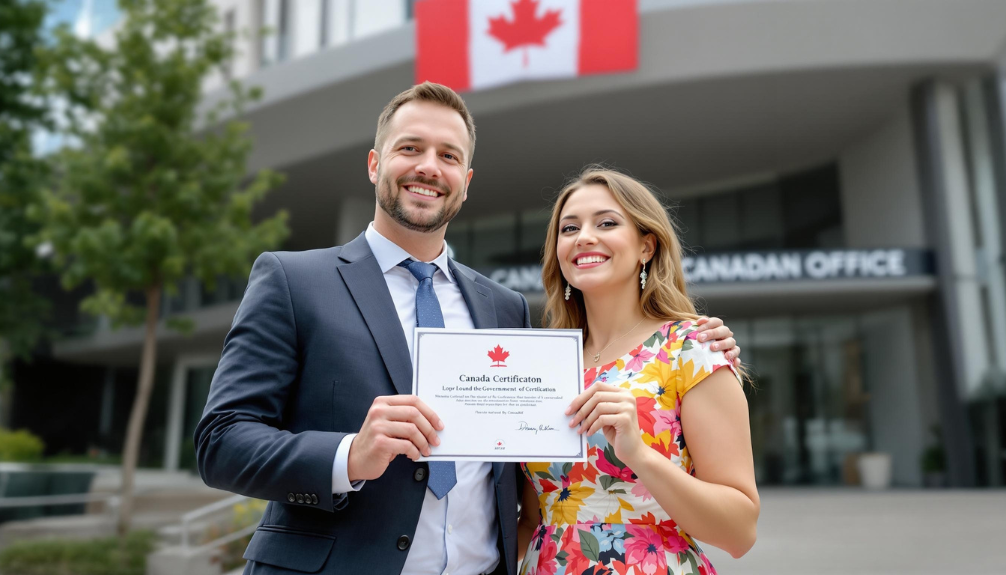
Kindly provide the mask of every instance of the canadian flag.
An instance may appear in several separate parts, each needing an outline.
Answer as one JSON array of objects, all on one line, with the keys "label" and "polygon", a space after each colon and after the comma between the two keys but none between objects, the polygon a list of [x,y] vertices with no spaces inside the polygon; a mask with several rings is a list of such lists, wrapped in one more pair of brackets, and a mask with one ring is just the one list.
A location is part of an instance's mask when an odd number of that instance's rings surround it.
[{"label": "canadian flag", "polygon": [[458,91],[481,89],[521,80],[571,77],[636,69],[638,60],[638,17],[636,0],[421,0],[415,4],[417,49],[416,82],[431,81],[447,85]]}]

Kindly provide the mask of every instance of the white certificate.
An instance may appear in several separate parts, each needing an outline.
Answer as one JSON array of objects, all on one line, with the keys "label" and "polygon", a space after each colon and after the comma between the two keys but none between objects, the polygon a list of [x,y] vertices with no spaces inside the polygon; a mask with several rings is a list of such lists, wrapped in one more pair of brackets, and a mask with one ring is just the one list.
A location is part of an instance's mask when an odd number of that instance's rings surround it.
[{"label": "white certificate", "polygon": [[586,438],[568,426],[571,416],[564,415],[566,408],[583,389],[582,350],[582,333],[578,330],[521,329],[517,330],[456,330],[437,328],[417,328],[414,335],[413,393],[434,410],[444,423],[444,429],[438,432],[441,444],[432,448],[428,461],[586,461]]}]

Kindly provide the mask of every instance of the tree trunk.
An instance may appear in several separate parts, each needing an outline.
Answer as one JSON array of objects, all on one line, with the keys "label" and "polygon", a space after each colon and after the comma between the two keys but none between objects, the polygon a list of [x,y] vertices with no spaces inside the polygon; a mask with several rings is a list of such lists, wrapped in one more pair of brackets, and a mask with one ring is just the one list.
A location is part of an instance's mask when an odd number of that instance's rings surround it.
[{"label": "tree trunk", "polygon": [[0,339],[0,428],[11,429],[11,406],[14,385],[13,378],[13,358],[7,349],[7,345],[6,341]]},{"label": "tree trunk", "polygon": [[158,321],[161,295],[161,285],[149,287],[146,291],[146,308],[145,335],[137,387],[137,394],[134,401],[129,421],[122,462],[122,488],[117,530],[120,537],[124,537],[130,528],[134,499],[134,479],[144,424],[154,383],[154,374],[156,362],[156,329]]}]

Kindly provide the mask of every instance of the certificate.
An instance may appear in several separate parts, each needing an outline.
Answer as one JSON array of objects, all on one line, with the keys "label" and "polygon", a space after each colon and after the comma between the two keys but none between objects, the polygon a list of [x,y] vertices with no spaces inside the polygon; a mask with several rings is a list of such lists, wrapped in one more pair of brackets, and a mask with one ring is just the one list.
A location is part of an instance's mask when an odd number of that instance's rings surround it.
[{"label": "certificate", "polygon": [[571,416],[564,415],[566,408],[583,389],[582,350],[582,333],[578,330],[513,329],[509,330],[457,330],[437,328],[417,328],[414,335],[413,392],[444,421],[444,429],[438,432],[441,444],[433,447],[427,461],[586,461],[586,438],[568,426]]}]

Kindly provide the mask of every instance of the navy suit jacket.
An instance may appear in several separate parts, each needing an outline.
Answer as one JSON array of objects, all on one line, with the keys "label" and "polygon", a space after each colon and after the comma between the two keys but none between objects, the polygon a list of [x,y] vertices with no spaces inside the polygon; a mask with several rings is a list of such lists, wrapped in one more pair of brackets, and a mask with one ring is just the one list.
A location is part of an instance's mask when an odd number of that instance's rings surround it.
[{"label": "navy suit jacket", "polygon": [[[405,336],[385,279],[363,234],[344,246],[303,252],[264,253],[256,260],[245,293],[225,341],[224,348],[195,437],[198,466],[203,480],[210,486],[270,501],[244,556],[249,561],[246,574],[319,573],[400,573],[416,530],[427,481],[427,464],[396,457],[381,477],[367,482],[361,491],[332,496],[332,466],[337,448],[347,434],[359,431],[375,396],[411,393],[412,369]],[[529,307],[523,296],[505,288],[453,260],[449,264],[477,329],[530,327]],[[516,574],[517,471],[514,464],[493,463],[501,562],[496,573]]]}]

